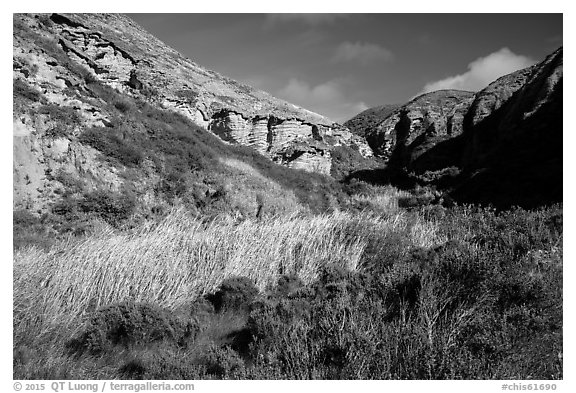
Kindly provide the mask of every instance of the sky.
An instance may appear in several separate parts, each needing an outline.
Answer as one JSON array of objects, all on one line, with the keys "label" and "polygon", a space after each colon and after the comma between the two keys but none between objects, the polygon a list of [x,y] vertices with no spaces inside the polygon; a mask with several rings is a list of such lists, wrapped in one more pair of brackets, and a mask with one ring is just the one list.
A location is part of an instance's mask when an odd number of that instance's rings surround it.
[{"label": "sky", "polygon": [[480,90],[499,77],[538,62],[562,45],[563,23],[561,14],[372,14],[127,14],[143,27],[167,44],[202,66],[340,122],[345,121],[367,108],[380,105],[403,103],[424,92],[449,88],[474,91]]}]

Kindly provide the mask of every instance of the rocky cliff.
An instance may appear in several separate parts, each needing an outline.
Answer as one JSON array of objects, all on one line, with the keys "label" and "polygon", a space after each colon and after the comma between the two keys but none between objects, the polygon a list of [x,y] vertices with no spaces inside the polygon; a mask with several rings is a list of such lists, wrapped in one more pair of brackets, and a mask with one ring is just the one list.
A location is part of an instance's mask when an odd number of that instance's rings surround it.
[{"label": "rocky cliff", "polygon": [[443,90],[429,93],[417,97],[390,113],[373,128],[366,132],[366,138],[370,146],[377,155],[386,159],[392,164],[399,166],[406,166],[412,169],[416,167],[426,167],[420,161],[426,160],[428,165],[444,165],[438,156],[432,157],[422,157],[425,153],[429,153],[433,147],[444,141],[462,134],[464,117],[474,97],[474,93],[454,90]]},{"label": "rocky cliff", "polygon": [[463,136],[463,151],[460,163],[463,172],[463,181],[453,194],[462,201],[489,202],[496,199],[505,205],[537,206],[543,202],[562,201],[563,175],[563,51],[561,47],[539,64],[499,79],[478,94],[465,120],[465,132]]},{"label": "rocky cliff", "polygon": [[401,106],[397,104],[393,104],[391,105],[384,105],[370,108],[360,113],[344,123],[345,126],[349,128],[352,133],[360,136],[365,137],[367,132],[373,129],[393,112]]},{"label": "rocky cliff", "polygon": [[[94,78],[126,94],[145,97],[167,108],[180,112],[198,124],[230,141],[251,146],[279,163],[308,170],[330,173],[330,150],[333,145],[351,145],[363,154],[371,154],[362,139],[350,134],[347,129],[322,116],[273,97],[268,94],[203,68],[167,46],[123,15],[111,14],[52,14],[48,15],[17,15],[18,24],[26,26],[44,39],[51,41],[63,49],[71,60]],[[15,39],[14,62],[20,64],[22,59],[39,66],[38,73],[14,76],[37,85],[47,78],[54,82],[49,95],[54,100],[60,100],[64,106],[67,102],[61,91],[68,86],[81,83],[63,69],[57,60],[39,49],[35,42],[24,39],[17,28]]]},{"label": "rocky cliff", "polygon": [[460,173],[457,177],[450,180],[452,195],[463,201],[489,203],[505,206],[517,204],[525,206],[536,206],[542,203],[562,200],[562,47],[540,63],[499,78],[484,89],[476,93],[457,91],[438,91],[425,94],[387,114],[366,131],[366,139],[376,155],[385,160],[389,171],[402,170],[430,180],[446,174]]},{"label": "rocky cliff", "polygon": [[[117,14],[14,14],[13,57],[14,103],[14,206],[32,206],[43,209],[57,198],[60,174],[79,176],[91,186],[118,192],[126,185],[123,165],[110,165],[102,159],[103,150],[120,162],[136,142],[141,145],[157,139],[157,129],[166,128],[171,126],[151,124],[163,112],[175,112],[232,145],[251,147],[273,162],[292,168],[325,174],[333,172],[332,152],[335,148],[352,150],[362,158],[373,154],[363,139],[325,117],[276,98],[266,93],[235,81],[202,67],[178,53],[144,30],[128,17]],[[146,151],[139,151],[144,159],[138,160],[140,183],[155,183],[158,167],[166,167],[165,163],[152,162]]]}]

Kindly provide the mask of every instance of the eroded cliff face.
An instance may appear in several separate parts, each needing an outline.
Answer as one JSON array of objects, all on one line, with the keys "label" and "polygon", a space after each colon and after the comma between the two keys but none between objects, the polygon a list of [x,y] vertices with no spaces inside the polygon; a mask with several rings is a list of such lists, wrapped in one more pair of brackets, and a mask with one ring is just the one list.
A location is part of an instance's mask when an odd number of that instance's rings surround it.
[{"label": "eroded cliff face", "polygon": [[366,133],[366,138],[370,146],[378,156],[388,160],[390,164],[401,166],[412,166],[422,155],[441,142],[462,134],[464,117],[474,97],[474,93],[454,90],[444,90],[425,94],[418,97],[388,114],[377,126]]},{"label": "eroded cliff face", "polygon": [[[330,175],[333,170],[332,149],[342,146],[355,150],[365,158],[373,154],[364,139],[350,133],[348,129],[324,117],[203,68],[167,46],[125,16],[116,14],[14,14],[13,59],[14,90],[14,206],[43,211],[64,192],[60,175],[82,177],[86,187],[119,191],[124,186],[118,168],[103,161],[98,150],[80,141],[79,137],[84,131],[95,127],[102,130],[119,128],[118,111],[129,110],[116,103],[116,109],[97,85],[109,87],[135,102],[146,102],[156,108],[179,113],[209,132],[219,136],[228,143],[249,146],[276,163],[290,167]],[[139,167],[141,190],[150,189],[159,179],[146,160]],[[137,133],[151,132],[137,123],[129,125]],[[154,199],[152,192],[143,199]]]},{"label": "eroded cliff face", "polygon": [[[496,199],[502,206],[519,205],[533,208],[544,202],[562,202],[563,181],[562,177],[563,169],[563,104],[563,50],[560,48],[540,63],[530,68],[497,80],[484,91],[478,93],[477,102],[467,116],[467,127],[463,136],[464,146],[461,164],[465,174],[464,181],[453,194],[463,201],[491,203]],[[502,103],[490,112],[494,98]],[[483,117],[479,118],[477,113],[482,113]]]},{"label": "eroded cliff face", "polygon": [[362,137],[366,137],[366,133],[372,130],[402,105],[397,104],[393,104],[391,105],[384,105],[370,108],[360,113],[344,123],[345,126],[349,128],[351,132]]},{"label": "eroded cliff face", "polygon": [[498,79],[476,94],[467,114],[467,128],[470,129],[474,127],[501,107],[513,96],[515,92],[522,88],[538,66],[535,65],[504,76]]},{"label": "eroded cliff face", "polygon": [[[65,38],[55,41],[53,34],[43,28],[39,19],[31,16],[15,15],[15,26],[13,52],[14,102],[13,123],[13,207],[43,211],[64,192],[61,183],[54,179],[60,174],[76,173],[91,185],[105,185],[106,189],[117,191],[122,183],[113,167],[103,165],[97,158],[99,154],[95,149],[79,143],[76,137],[83,128],[102,127],[110,123],[110,115],[104,108],[86,89],[86,82],[70,68],[82,59],[74,53],[69,52],[70,60],[57,56],[55,51],[49,50],[59,46],[69,51]],[[43,47],[37,44],[41,41]]]},{"label": "eroded cliff face", "polygon": [[545,125],[555,123],[554,117],[561,114],[561,96],[563,69],[562,47],[540,63],[500,78],[478,93],[469,111],[466,115],[466,149],[463,159],[463,166],[476,166],[480,163],[502,142],[514,139],[518,142],[537,136],[543,139],[557,132],[556,126],[551,128]]},{"label": "eroded cliff face", "polygon": [[[37,29],[49,39],[55,40],[66,52],[71,60],[83,67],[95,78],[127,94],[144,96],[166,108],[171,109],[183,114],[196,123],[229,141],[255,147],[260,152],[268,156],[276,162],[298,167],[307,170],[330,174],[330,150],[333,145],[349,144],[366,156],[372,154],[363,139],[351,135],[347,129],[322,116],[273,97],[266,93],[252,88],[205,69],[179,54],[145,31],[126,16],[114,14],[51,14],[46,24],[37,23]],[[282,155],[287,148],[295,149],[307,141],[317,147],[300,149],[301,153],[296,159]],[[327,135],[331,141],[319,148],[316,142],[324,140]],[[27,23],[34,24],[34,18],[30,16]],[[317,156],[311,160],[302,159],[311,155]],[[306,165],[322,161],[321,165]]]},{"label": "eroded cliff face", "polygon": [[437,179],[454,172],[456,177],[449,179],[454,196],[463,202],[496,204],[505,208],[515,204],[527,207],[535,207],[542,203],[562,200],[562,109],[563,51],[561,47],[540,63],[499,78],[484,89],[476,93],[456,91],[437,91],[420,96],[390,113],[366,131],[366,138],[376,155],[386,160],[389,169],[397,169],[414,174],[422,179]]}]

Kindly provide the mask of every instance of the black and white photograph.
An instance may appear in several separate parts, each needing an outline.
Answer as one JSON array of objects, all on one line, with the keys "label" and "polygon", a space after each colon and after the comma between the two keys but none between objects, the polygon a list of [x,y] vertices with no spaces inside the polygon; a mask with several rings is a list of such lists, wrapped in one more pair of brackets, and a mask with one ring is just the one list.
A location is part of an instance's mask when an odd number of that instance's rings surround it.
[{"label": "black and white photograph", "polygon": [[[6,373],[24,390],[90,391],[89,381],[112,381],[112,390],[123,381],[170,381],[181,391],[205,390],[189,382],[206,380],[503,381],[502,390],[559,390],[564,376],[563,303],[563,12],[518,13],[433,13],[337,12],[264,13],[227,11],[166,13],[66,12],[64,7],[53,7],[56,12],[12,13],[13,144],[12,154],[12,266],[5,275],[12,276],[12,369]],[[74,381],[42,387],[26,382]]]}]

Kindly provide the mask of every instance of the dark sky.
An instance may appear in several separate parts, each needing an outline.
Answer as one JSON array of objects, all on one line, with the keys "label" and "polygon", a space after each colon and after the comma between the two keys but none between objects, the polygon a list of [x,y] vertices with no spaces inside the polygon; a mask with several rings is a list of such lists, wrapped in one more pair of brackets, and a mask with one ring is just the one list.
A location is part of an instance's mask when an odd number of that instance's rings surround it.
[{"label": "dark sky", "polygon": [[498,77],[542,60],[562,44],[562,14],[128,14],[148,31],[198,64],[341,122],[369,107],[386,104],[403,103],[421,92],[445,88],[479,90]]}]

